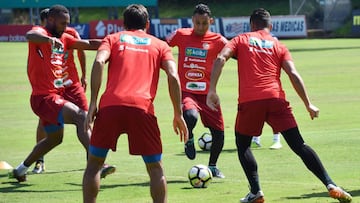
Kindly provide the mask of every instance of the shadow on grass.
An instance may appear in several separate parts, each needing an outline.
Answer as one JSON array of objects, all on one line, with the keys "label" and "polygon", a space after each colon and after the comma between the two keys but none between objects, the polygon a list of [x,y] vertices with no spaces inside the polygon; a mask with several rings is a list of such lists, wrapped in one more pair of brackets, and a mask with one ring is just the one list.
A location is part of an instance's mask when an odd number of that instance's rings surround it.
[{"label": "shadow on grass", "polygon": [[[32,186],[35,185],[28,182],[30,181],[20,183],[15,179],[9,179],[10,180],[5,182],[3,181],[2,180],[1,185],[9,185],[5,187],[0,187],[0,193],[14,193],[41,192],[57,192],[76,191],[81,191],[81,186],[79,189],[73,190],[37,190],[25,189]],[[43,175],[62,173],[70,173],[79,171],[83,171],[85,169],[75,169],[73,170],[53,171],[48,171]],[[32,175],[40,176],[44,174],[34,174],[30,172],[26,175],[29,176],[34,176]],[[9,176],[6,174],[2,174],[1,173],[0,178],[6,178]]]},{"label": "shadow on grass", "polygon": [[[74,169],[70,170],[56,171],[46,171],[45,174],[52,174],[65,173],[69,173],[81,171],[84,171],[84,169]],[[27,175],[38,175],[40,174],[36,174],[30,173]]]},{"label": "shadow on grass", "polygon": [[[121,187],[137,186],[144,187],[149,187],[150,183],[148,182],[143,182],[139,183],[132,183],[114,184],[105,185],[101,184],[100,186],[100,190],[102,190]],[[170,184],[179,184],[188,183],[188,181],[180,180],[168,180],[167,182],[168,186]],[[81,184],[73,183],[65,183],[72,186],[76,186],[81,187],[83,186]]]},{"label": "shadow on grass", "polygon": [[[237,149],[235,148],[233,149],[223,149],[221,153],[237,153]],[[196,153],[201,154],[210,154],[210,151],[197,150]],[[182,156],[186,157],[185,153],[183,152],[175,154],[177,156]],[[260,147],[259,149],[261,149]]]},{"label": "shadow on grass", "polygon": [[15,180],[14,181],[4,182],[1,184],[6,184],[10,186],[6,187],[1,187],[0,190],[0,194],[3,193],[35,193],[33,192],[39,193],[43,193],[62,192],[77,191],[81,191],[81,188],[77,189],[73,189],[57,190],[36,190],[26,189],[29,187],[33,186],[33,184],[25,183],[20,183]]},{"label": "shadow on grass", "polygon": [[[328,192],[319,192],[321,193],[316,193],[302,194],[301,196],[293,197],[287,197],[283,199],[293,200],[306,199],[307,199],[319,197],[329,197]],[[345,188],[346,191],[350,193],[353,197],[360,196],[360,190],[346,190]],[[339,202],[338,201],[334,199],[335,202]]]}]

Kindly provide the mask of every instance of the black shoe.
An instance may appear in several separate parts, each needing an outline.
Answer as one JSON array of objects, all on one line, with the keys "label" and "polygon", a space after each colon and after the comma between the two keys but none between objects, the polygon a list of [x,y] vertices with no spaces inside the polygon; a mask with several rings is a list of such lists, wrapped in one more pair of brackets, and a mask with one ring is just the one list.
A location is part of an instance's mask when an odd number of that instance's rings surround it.
[{"label": "black shoe", "polygon": [[213,177],[220,178],[225,178],[224,174],[215,166],[209,166],[209,168],[212,173]]},{"label": "black shoe", "polygon": [[185,143],[184,148],[185,153],[187,157],[191,160],[195,159],[196,155],[196,152],[194,144],[194,139],[192,138],[190,139]]},{"label": "black shoe", "polygon": [[112,174],[116,171],[116,167],[111,165],[105,164],[104,164],[101,170],[101,174],[100,177],[103,178],[104,178],[108,175]]},{"label": "black shoe", "polygon": [[10,177],[8,178],[13,178],[17,179],[18,182],[25,182],[26,180],[26,174],[20,175],[16,169],[14,169],[10,172],[9,172],[8,176]]}]

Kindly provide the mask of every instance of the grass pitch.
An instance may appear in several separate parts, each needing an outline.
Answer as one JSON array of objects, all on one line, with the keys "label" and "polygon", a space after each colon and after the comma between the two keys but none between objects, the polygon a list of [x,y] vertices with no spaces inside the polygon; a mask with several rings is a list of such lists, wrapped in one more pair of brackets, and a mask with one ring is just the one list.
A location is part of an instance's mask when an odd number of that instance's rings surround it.
[{"label": "grass pitch", "polygon": [[[360,85],[359,81],[360,73],[360,39],[300,39],[296,40],[282,40],[291,50],[297,68],[304,80],[310,97],[313,103],[320,108],[320,117],[312,121],[300,99],[292,88],[286,75],[282,76],[283,85],[287,93],[287,98],[291,103],[302,134],[307,143],[315,149],[333,180],[352,194],[354,198],[353,202],[360,202],[359,176],[360,162],[359,150],[360,136]],[[183,152],[183,145],[172,131],[172,110],[168,95],[165,75],[162,73],[155,105],[164,146],[163,160],[168,183],[168,200],[172,203],[203,202],[239,202],[239,199],[248,193],[248,184],[239,163],[235,146],[233,129],[236,112],[237,86],[236,63],[233,59],[226,64],[219,82],[218,91],[220,96],[225,122],[225,146],[217,164],[225,175],[226,179],[214,179],[207,189],[193,189],[187,180],[187,173],[191,166],[198,164],[207,164],[209,155],[205,152],[198,151],[196,160],[191,161],[186,158]],[[24,160],[35,144],[35,137],[37,118],[30,109],[29,98],[31,90],[26,73],[27,43],[0,43],[0,129],[0,161],[6,161],[14,167]],[[81,185],[83,172],[86,164],[84,150],[77,139],[74,126],[66,125],[63,143],[45,156],[47,173],[36,175],[29,175],[27,182],[18,184],[15,180],[7,178],[8,170],[0,170],[0,203],[31,202],[82,202],[82,190]],[[306,168],[301,161],[282,140],[284,147],[280,150],[270,150],[272,135],[271,129],[266,125],[262,137],[262,148],[253,150],[258,162],[261,184],[267,202],[305,203],[324,202],[338,202],[328,197],[325,187]],[[118,141],[118,151],[109,153],[107,163],[117,165],[117,172],[101,180],[101,188],[97,202],[121,202],[128,203],[151,202],[148,184],[148,177],[141,157],[128,155],[127,138],[123,134]],[[95,52],[87,51],[87,60],[88,74],[90,74]],[[194,131],[196,139],[206,130],[199,121]]]}]

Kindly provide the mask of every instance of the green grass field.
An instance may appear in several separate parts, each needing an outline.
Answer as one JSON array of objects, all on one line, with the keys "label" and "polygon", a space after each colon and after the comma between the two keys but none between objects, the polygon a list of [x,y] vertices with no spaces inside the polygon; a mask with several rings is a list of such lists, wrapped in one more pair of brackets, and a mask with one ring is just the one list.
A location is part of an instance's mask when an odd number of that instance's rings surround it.
[{"label": "green grass field", "polygon": [[[297,68],[304,80],[313,103],[320,108],[320,118],[311,120],[304,106],[290,85],[287,77],[283,74],[283,85],[287,92],[288,99],[291,103],[301,131],[306,142],[315,149],[334,181],[354,195],[354,203],[360,202],[359,182],[360,156],[359,146],[360,142],[360,85],[359,81],[360,75],[360,39],[345,39],[283,40],[292,52]],[[223,179],[214,179],[207,189],[193,189],[188,182],[187,173],[191,166],[198,164],[208,164],[208,153],[199,151],[196,160],[190,162],[183,153],[183,145],[172,131],[172,111],[167,89],[165,74],[161,75],[158,93],[155,103],[164,146],[163,160],[168,183],[168,199],[170,203],[209,202],[209,203],[236,202],[248,192],[248,185],[238,160],[235,146],[233,129],[236,112],[237,86],[236,63],[231,59],[225,66],[217,89],[221,99],[225,122],[225,146],[217,165],[227,177]],[[37,118],[30,108],[29,97],[31,90],[26,73],[27,43],[0,43],[0,125],[0,161],[6,161],[14,167],[24,160],[35,144],[35,134]],[[74,126],[66,125],[63,143],[45,156],[47,170],[45,174],[35,175],[28,175],[28,181],[20,184],[7,177],[8,170],[0,170],[0,203],[82,202],[82,177],[86,162],[84,150],[77,139]],[[301,161],[282,140],[284,146],[281,150],[273,151],[268,149],[272,140],[271,129],[266,125],[263,132],[262,142],[263,148],[253,150],[259,165],[260,180],[267,202],[306,203],[338,202],[328,197],[325,187],[306,168]],[[128,155],[127,139],[125,135],[119,139],[117,152],[110,152],[106,162],[117,166],[117,172],[101,181],[101,190],[98,197],[98,202],[121,202],[128,203],[151,202],[148,184],[148,177],[141,157]],[[87,51],[88,74],[96,52]],[[195,131],[196,139],[206,130],[199,121]]]}]

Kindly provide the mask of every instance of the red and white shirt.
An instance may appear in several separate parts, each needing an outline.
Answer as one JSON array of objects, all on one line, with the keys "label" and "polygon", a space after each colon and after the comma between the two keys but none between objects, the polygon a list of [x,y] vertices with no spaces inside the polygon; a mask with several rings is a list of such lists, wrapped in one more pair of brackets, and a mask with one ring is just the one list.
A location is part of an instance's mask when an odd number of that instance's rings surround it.
[{"label": "red and white shirt", "polygon": [[180,28],[168,36],[166,40],[171,47],[178,46],[179,53],[178,60],[178,71],[181,83],[181,87],[182,91],[188,92],[196,94],[207,94],[209,87],[210,83],[210,79],[213,63],[217,56],[217,55],[225,45],[227,42],[226,38],[217,33],[207,31],[205,35],[201,36],[195,34],[192,28]]},{"label": "red and white shirt", "polygon": [[101,108],[106,106],[121,105],[135,107],[143,109],[148,112],[154,114],[153,100],[154,100],[157,90],[160,68],[162,68],[162,62],[168,60],[174,60],[170,47],[165,42],[154,37],[140,30],[136,30],[134,31],[123,31],[106,36],[103,40],[98,50],[107,50],[111,53],[109,59],[107,85],[105,91],[101,97],[99,107]]},{"label": "red and white shirt", "polygon": [[273,98],[281,98],[285,99],[285,93],[281,84],[280,77],[282,62],[286,60],[293,60],[288,49],[268,32],[264,30],[263,30],[241,34],[233,38],[226,46],[232,50],[238,61],[238,71],[239,83],[238,92],[239,96],[238,101],[240,103],[257,100]]},{"label": "red and white shirt", "polygon": [[[28,64],[27,71],[29,80],[32,87],[32,95],[43,95],[51,93],[58,93],[66,86],[69,81],[68,77],[69,73],[64,68],[64,54],[68,47],[72,45],[76,40],[76,39],[69,35],[65,33],[63,33],[60,39],[64,46],[59,48],[52,47],[50,43],[38,43],[28,42]],[[51,36],[51,34],[43,27],[36,26],[31,29],[36,30],[44,34],[44,35]]]}]

